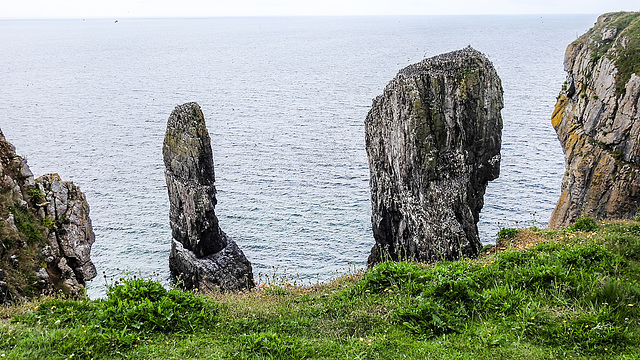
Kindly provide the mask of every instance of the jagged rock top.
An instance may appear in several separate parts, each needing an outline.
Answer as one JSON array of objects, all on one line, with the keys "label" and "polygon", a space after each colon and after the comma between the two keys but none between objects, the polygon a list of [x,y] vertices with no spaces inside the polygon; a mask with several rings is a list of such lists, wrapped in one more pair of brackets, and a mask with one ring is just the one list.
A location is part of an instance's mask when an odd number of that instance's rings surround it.
[{"label": "jagged rock top", "polygon": [[372,226],[376,243],[369,258],[369,263],[375,263],[386,259],[428,261],[476,256],[481,247],[476,226],[487,182],[499,176],[502,121],[500,114],[503,104],[501,82],[491,62],[482,54],[470,47],[430,58],[404,68],[385,88],[384,93],[375,99],[365,121],[366,145],[369,158],[372,207]]},{"label": "jagged rock top", "polygon": [[199,105],[194,102],[176,106],[168,120],[163,147],[163,157],[169,171],[175,176],[185,180],[196,180],[201,184],[214,186],[215,178],[212,150],[210,140],[203,113]]},{"label": "jagged rock top", "polygon": [[[485,55],[468,45],[466,48],[445,53],[429,58],[427,58],[417,63],[408,66],[399,71],[398,75],[408,77],[422,75],[426,72],[436,75],[459,75],[460,66],[477,66],[479,63],[484,65],[488,63],[492,68],[492,64],[488,62]],[[459,66],[452,66],[453,63],[459,63]]]}]

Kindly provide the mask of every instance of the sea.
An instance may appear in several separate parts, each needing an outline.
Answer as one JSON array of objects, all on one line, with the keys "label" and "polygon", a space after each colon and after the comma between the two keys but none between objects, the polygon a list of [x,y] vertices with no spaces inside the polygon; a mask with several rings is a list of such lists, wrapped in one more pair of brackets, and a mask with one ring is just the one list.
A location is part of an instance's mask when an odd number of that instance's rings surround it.
[{"label": "sea", "polygon": [[253,266],[254,275],[259,282],[280,279],[299,284],[325,282],[343,274],[364,269],[373,241],[370,219],[369,170],[364,141],[364,120],[373,100],[401,68],[431,56],[471,46],[487,55],[501,77],[504,91],[501,177],[489,184],[478,226],[483,244],[493,244],[501,227],[545,226],[558,199],[565,158],[549,119],[564,79],[563,58],[566,47],[595,23],[598,15],[503,15],[493,16],[270,17],[174,19],[0,20],[0,128],[37,176],[55,172],[79,186],[89,202],[95,237],[91,255],[99,274],[86,288],[91,298],[105,296],[105,285],[118,276],[150,276],[170,285],[168,262],[171,239],[162,149],[167,118],[176,105],[193,101],[201,104],[212,140],[218,196],[217,214],[222,229],[237,242]]}]

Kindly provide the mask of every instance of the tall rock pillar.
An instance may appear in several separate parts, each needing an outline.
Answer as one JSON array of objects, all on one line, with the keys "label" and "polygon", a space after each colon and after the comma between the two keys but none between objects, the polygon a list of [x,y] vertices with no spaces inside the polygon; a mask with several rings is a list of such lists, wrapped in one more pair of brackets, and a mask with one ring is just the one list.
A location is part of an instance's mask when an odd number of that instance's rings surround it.
[{"label": "tall rock pillar", "polygon": [[203,113],[197,103],[187,103],[176,107],[169,117],[163,147],[163,155],[165,166],[165,175],[170,203],[170,221],[173,239],[169,262],[171,272],[179,278],[185,288],[207,290],[219,289],[226,290],[238,290],[254,286],[252,270],[251,265],[235,242],[220,229],[214,210],[217,203],[213,159],[209,136]]},{"label": "tall rock pillar", "polygon": [[365,121],[367,154],[369,158],[373,232],[376,243],[367,262],[371,264],[386,260],[411,260],[427,262],[477,256],[481,247],[477,226],[487,183],[499,176],[502,121],[500,113],[503,103],[501,82],[491,62],[481,52],[468,48],[434,57],[402,69],[386,87],[383,94],[375,99]]}]

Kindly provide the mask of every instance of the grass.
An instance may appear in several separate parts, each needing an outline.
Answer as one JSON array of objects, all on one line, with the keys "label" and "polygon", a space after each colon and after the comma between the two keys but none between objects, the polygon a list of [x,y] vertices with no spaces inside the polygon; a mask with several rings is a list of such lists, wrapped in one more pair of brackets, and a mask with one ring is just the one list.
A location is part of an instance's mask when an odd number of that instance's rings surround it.
[{"label": "grass", "polygon": [[126,278],[109,285],[107,299],[92,301],[85,299],[43,298],[10,307],[0,307],[0,359],[201,359],[415,359],[432,358],[455,359],[552,359],[556,358],[639,359],[640,349],[640,222],[625,222],[601,224],[582,219],[577,226],[560,230],[521,229],[504,233],[494,248],[480,259],[428,264],[382,262],[366,272],[346,275],[330,283],[310,286],[263,284],[254,290],[240,293],[195,294],[165,289],[152,279]]},{"label": "grass", "polygon": [[[592,49],[591,58],[592,63],[596,64],[602,56],[606,56],[613,60],[618,70],[616,74],[616,88],[615,93],[617,97],[626,93],[626,85],[632,74],[640,74],[640,13],[636,12],[618,12],[605,14],[606,18],[604,22],[595,26],[577,40],[579,42],[584,42],[590,39],[591,41],[590,45]],[[624,47],[620,42],[606,41],[602,39],[602,30],[605,28],[615,28],[621,38],[625,38]],[[615,51],[610,50],[615,47]]]}]

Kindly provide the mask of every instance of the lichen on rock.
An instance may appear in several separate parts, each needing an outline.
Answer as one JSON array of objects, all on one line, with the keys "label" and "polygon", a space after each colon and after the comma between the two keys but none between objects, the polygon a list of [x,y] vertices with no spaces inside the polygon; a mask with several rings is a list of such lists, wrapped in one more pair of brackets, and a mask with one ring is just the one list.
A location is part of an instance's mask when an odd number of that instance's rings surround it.
[{"label": "lichen on rock", "polygon": [[600,220],[613,219],[627,219],[637,217],[640,207],[640,55],[640,12],[626,13],[607,13],[599,17],[595,26],[567,47],[564,60],[567,79],[559,96],[552,118],[552,123],[565,153],[566,172],[562,182],[562,193],[549,222],[550,227],[567,226],[580,217],[589,217]]},{"label": "lichen on rock", "polygon": [[209,135],[201,108],[197,103],[186,103],[175,108],[168,120],[163,149],[163,155],[165,166],[165,176],[168,190],[170,206],[170,221],[173,239],[169,262],[171,272],[179,279],[182,286],[189,289],[198,288],[202,290],[238,290],[254,286],[251,264],[246,258],[235,242],[220,229],[214,209],[217,203],[213,157]]},{"label": "lichen on rock", "polygon": [[402,69],[374,101],[365,121],[366,146],[369,159],[373,233],[376,243],[367,262],[371,264],[386,260],[401,260],[432,261],[477,256],[481,247],[477,225],[487,183],[499,176],[502,121],[500,113],[503,103],[501,82],[491,62],[480,52],[468,47],[464,49],[433,57]]}]

